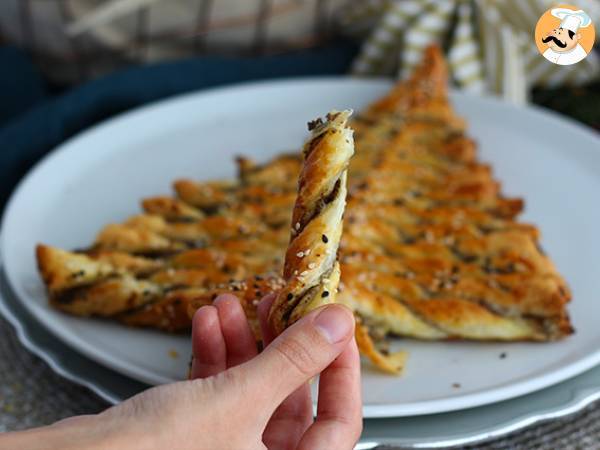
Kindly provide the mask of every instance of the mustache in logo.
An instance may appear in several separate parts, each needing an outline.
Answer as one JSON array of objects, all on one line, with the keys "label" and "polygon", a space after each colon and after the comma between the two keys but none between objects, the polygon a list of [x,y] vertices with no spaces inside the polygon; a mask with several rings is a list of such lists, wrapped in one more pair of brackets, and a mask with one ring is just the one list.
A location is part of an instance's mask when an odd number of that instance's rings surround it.
[{"label": "mustache in logo", "polygon": [[554,36],[547,36],[546,38],[542,38],[542,42],[545,43],[550,42],[548,41],[553,41],[557,46],[561,48],[565,48],[567,45],[568,44],[561,42],[559,39]]}]

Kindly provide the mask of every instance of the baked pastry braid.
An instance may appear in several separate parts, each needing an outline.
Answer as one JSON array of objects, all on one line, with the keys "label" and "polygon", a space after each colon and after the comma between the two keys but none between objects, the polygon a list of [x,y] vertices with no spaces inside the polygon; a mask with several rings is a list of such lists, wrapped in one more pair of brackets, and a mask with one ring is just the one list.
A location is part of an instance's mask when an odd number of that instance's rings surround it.
[{"label": "baked pastry braid", "polygon": [[347,168],[354,151],[353,132],[346,124],[352,111],[331,111],[324,121],[320,118],[308,124],[312,134],[303,147],[304,163],[299,177],[297,198],[293,210],[291,236],[285,258],[283,275],[286,285],[278,294],[270,311],[269,319],[274,329],[279,333],[308,312],[322,305],[334,302],[340,277],[340,272],[337,254],[343,226],[343,217],[346,201]]},{"label": "baked pastry braid", "polygon": [[369,333],[369,328],[361,323],[360,317],[358,315],[355,330],[355,337],[360,353],[368,358],[372,362],[374,366],[387,373],[397,375],[401,373],[404,368],[407,357],[407,353],[402,351],[391,353],[385,352],[377,348],[373,339]]},{"label": "baked pastry braid", "polygon": [[[540,245],[540,228],[517,219],[524,206],[523,199],[504,196],[490,166],[479,159],[476,142],[468,136],[466,122],[455,113],[448,95],[446,66],[439,48],[431,47],[413,77],[394,86],[389,94],[354,116],[350,121],[356,149],[348,168],[348,191],[343,234],[338,251],[341,274],[336,301],[351,307],[357,319],[356,337],[361,353],[386,372],[399,372],[403,355],[390,355],[386,348],[389,337],[400,336],[426,340],[547,341],[562,339],[574,332],[566,306],[572,297],[567,284]],[[254,309],[263,293],[290,285],[280,276],[285,256],[290,257],[286,277],[303,272],[319,287],[318,267],[307,268],[317,253],[313,247],[324,248],[317,229],[313,241],[304,242],[297,232],[292,237],[295,247],[286,253],[298,187],[297,179],[304,166],[301,153],[280,155],[263,164],[239,157],[237,177],[227,180],[176,180],[172,197],[151,197],[142,202],[143,213],[103,228],[90,248],[70,252],[41,244],[37,252],[38,265],[52,306],[73,315],[106,317],[129,325],[149,327],[171,332],[189,331],[193,312],[226,290],[240,297],[254,330],[258,331]],[[331,178],[320,173],[303,187],[308,190],[294,215],[294,223],[308,224],[320,190],[330,190]],[[333,290],[324,298],[315,297],[317,288],[303,299],[293,297],[289,323],[308,306],[298,300],[330,301]],[[332,244],[333,231],[326,231],[328,244]]]}]

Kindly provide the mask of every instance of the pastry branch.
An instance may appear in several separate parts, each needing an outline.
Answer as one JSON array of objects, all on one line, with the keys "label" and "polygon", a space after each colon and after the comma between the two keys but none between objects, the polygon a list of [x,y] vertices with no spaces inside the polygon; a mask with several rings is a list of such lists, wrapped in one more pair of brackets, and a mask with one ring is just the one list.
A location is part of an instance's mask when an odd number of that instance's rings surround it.
[{"label": "pastry branch", "polygon": [[343,217],[346,201],[347,166],[354,151],[353,132],[346,124],[352,111],[332,111],[323,119],[318,119],[308,124],[311,135],[303,147],[304,163],[299,177],[297,197],[292,216],[291,238],[285,257],[283,276],[286,284],[279,293],[271,309],[269,318],[275,330],[280,333],[288,326],[310,311],[318,307],[335,301],[340,274],[337,252],[343,228]]}]

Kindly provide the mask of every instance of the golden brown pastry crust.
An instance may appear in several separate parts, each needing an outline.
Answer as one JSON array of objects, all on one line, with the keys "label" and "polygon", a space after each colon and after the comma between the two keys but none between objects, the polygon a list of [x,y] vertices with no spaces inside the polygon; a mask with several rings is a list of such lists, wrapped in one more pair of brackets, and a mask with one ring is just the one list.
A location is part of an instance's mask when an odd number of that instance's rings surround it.
[{"label": "golden brown pastry crust", "polygon": [[[516,221],[524,201],[503,196],[489,166],[478,160],[475,142],[465,134],[465,121],[456,116],[448,100],[445,64],[438,49],[431,47],[416,74],[352,120],[356,150],[348,170],[348,196],[343,235],[339,250],[341,278],[337,300],[353,308],[361,325],[360,350],[382,368],[391,361],[381,350],[384,336],[395,335],[426,339],[526,340],[545,341],[563,338],[573,332],[566,308],[571,296],[567,285],[539,245],[539,228]],[[73,253],[41,245],[37,252],[39,267],[53,305],[72,314],[112,317],[128,324],[182,332],[190,327],[189,314],[227,288],[242,296],[251,318],[257,291],[250,280],[256,275],[278,282],[289,234],[298,178],[303,164],[299,155],[283,155],[263,165],[239,158],[237,180],[202,182],[187,180],[175,181],[176,198],[159,197],[143,201],[145,214],[103,229],[90,249]]]},{"label": "golden brown pastry crust", "polygon": [[303,147],[304,162],[299,176],[298,193],[292,215],[291,237],[285,257],[283,274],[286,284],[279,292],[270,310],[269,320],[275,331],[280,333],[288,326],[310,311],[318,307],[335,301],[340,275],[337,253],[342,234],[343,224],[342,220],[346,202],[347,167],[354,152],[354,143],[351,129],[346,127],[351,111],[333,112],[328,113],[325,120],[319,119],[309,124],[312,134]]}]

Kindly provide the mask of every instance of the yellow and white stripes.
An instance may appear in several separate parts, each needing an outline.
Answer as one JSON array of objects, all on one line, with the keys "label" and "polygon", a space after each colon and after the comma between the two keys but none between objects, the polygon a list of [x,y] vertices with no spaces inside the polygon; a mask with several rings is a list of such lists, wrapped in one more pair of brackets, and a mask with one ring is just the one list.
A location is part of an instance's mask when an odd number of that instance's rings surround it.
[{"label": "yellow and white stripes", "polygon": [[367,75],[384,74],[393,69],[393,64],[397,61],[389,56],[398,51],[402,31],[409,26],[410,21],[421,11],[420,0],[407,0],[402,2],[389,2],[386,7],[380,21],[375,27],[372,33],[366,40],[358,57],[354,62],[352,69],[353,73],[359,75]]},{"label": "yellow and white stripes", "polygon": [[462,1],[457,8],[456,27],[453,34],[448,55],[449,66],[455,80],[459,86],[468,91],[479,93],[484,91],[485,87],[483,75],[483,69],[482,52],[473,27],[473,12],[470,2],[466,1]]},{"label": "yellow and white stripes", "polygon": [[[584,60],[573,66],[558,66],[549,62],[539,54],[533,38],[535,26],[540,16],[556,3],[551,0],[369,0],[362,2],[352,2],[353,7],[348,6],[341,22],[346,26],[365,29],[368,22],[375,23],[352,67],[352,73],[356,75],[385,75],[396,74],[401,78],[406,77],[422,57],[423,51],[429,44],[438,43],[448,50],[448,58],[452,77],[460,88],[474,92],[485,91],[500,94],[512,101],[519,103],[526,101],[528,88],[535,86],[551,87],[563,84],[580,84],[599,76],[598,56],[592,53]],[[589,13],[600,29],[600,6],[596,5],[594,0],[579,0],[577,5]]]},{"label": "yellow and white stripes", "polygon": [[421,61],[424,50],[433,43],[440,42],[448,28],[455,1],[453,0],[419,0],[418,2],[425,13],[417,16],[413,19],[407,28],[404,35],[404,43],[401,53],[402,63],[399,74],[401,79],[407,78]]}]

